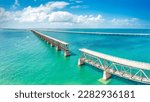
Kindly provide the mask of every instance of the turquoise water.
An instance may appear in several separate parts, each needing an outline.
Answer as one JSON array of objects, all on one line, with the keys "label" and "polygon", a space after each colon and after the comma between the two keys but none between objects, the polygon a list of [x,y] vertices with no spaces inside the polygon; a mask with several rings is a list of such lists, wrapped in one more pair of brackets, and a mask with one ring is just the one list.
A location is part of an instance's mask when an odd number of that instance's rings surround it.
[{"label": "turquoise water", "polygon": [[[98,80],[102,77],[102,71],[93,67],[89,65],[85,65],[81,67],[77,67],[77,62],[80,55],[78,49],[81,48],[87,48],[93,50],[98,51],[115,56],[143,62],[150,62],[150,45],[149,47],[150,41],[150,36],[119,36],[105,35],[87,34],[65,33],[59,33],[47,31],[50,29],[38,29],[38,31],[50,36],[64,41],[70,43],[70,48],[72,55],[69,57],[64,57],[63,52],[57,52],[54,47],[52,47],[44,42],[44,41],[38,38],[38,37],[28,30],[1,29],[0,32],[0,84],[34,84],[38,85],[41,84],[47,84],[54,85],[58,84],[80,85],[84,84],[93,85],[101,85],[106,84]],[[150,34],[150,29],[60,29],[65,31],[92,32],[108,32],[116,34],[117,33],[130,33],[134,34],[143,33]],[[111,79],[107,84],[115,84],[119,85],[132,84],[130,85],[137,84],[141,84],[135,82],[124,79],[113,75]]]}]

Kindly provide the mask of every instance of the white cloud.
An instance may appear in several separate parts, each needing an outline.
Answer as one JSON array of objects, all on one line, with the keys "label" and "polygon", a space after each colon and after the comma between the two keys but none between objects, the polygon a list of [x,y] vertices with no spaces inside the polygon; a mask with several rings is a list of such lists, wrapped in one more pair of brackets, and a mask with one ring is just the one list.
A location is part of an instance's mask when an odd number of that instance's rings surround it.
[{"label": "white cloud", "polygon": [[63,2],[48,2],[48,3],[44,5],[42,3],[39,7],[31,8],[33,7],[29,6],[28,7],[23,9],[24,12],[36,13],[39,12],[49,12],[55,9],[61,9],[70,4],[66,2],[61,1]]},{"label": "white cloud", "polygon": [[72,22],[74,17],[74,15],[68,12],[58,11],[56,12],[54,12],[48,15],[49,17],[49,21],[52,22]]},{"label": "white cloud", "polygon": [[15,0],[14,4],[13,4],[12,8],[15,9],[20,5],[18,0]]},{"label": "white cloud", "polygon": [[6,11],[4,8],[0,8],[0,22],[7,22],[5,21],[13,20],[13,14],[12,16],[13,12]]},{"label": "white cloud", "polygon": [[71,4],[72,4],[70,8],[76,9],[79,8],[88,8],[88,5],[83,5],[83,1],[79,0],[70,0]]},{"label": "white cloud", "polygon": [[81,3],[84,1],[78,0],[69,0],[70,2]]},{"label": "white cloud", "polygon": [[54,12],[50,14],[49,15],[49,21],[52,22],[66,22],[73,23],[78,24],[76,23],[81,24],[87,24],[96,23],[100,23],[104,21],[104,20],[101,15],[94,16],[92,15],[78,15],[80,16],[76,15],[75,15],[71,13],[64,11],[56,11],[58,12]]},{"label": "white cloud", "polygon": [[54,10],[63,8],[69,4],[65,2],[50,2],[44,5],[40,5],[39,7],[32,8],[34,7],[29,6],[20,11],[13,11],[15,12],[6,11],[2,8],[0,9],[1,11],[0,16],[1,20],[0,20],[1,22],[5,21],[9,21],[26,22],[43,22],[47,21],[52,23],[56,22],[58,23],[62,23],[77,24],[84,24],[99,23],[103,21],[103,19],[101,15],[93,16],[95,15],[76,15],[66,11],[54,11]]},{"label": "white cloud", "polygon": [[[45,5],[41,4],[41,5],[37,7],[33,7],[29,6],[23,9],[24,10],[12,11],[7,11],[3,8],[0,8],[0,22],[5,22],[7,21],[12,22],[14,21],[17,22],[15,21],[20,22],[42,22],[47,19],[48,19],[49,15],[54,11],[52,10],[58,10],[63,8],[68,5],[69,5],[69,3],[62,1],[58,1],[56,2],[49,2],[46,4]],[[16,1],[15,5],[16,5],[18,1]]]},{"label": "white cloud", "polygon": [[20,17],[19,17],[14,20],[18,20],[20,22],[41,22],[47,18],[47,14],[44,12],[30,13],[32,12],[23,12]]},{"label": "white cloud", "polygon": [[102,23],[104,20],[100,14],[96,16],[90,15],[81,15],[76,18],[76,22],[78,23],[82,23],[86,24],[91,23]]},{"label": "white cloud", "polygon": [[95,15],[77,15],[67,11],[62,11],[64,7],[65,7],[70,4],[69,3],[61,1],[56,1],[58,2],[50,2],[44,5],[42,3],[41,5],[37,7],[33,7],[29,6],[23,9],[24,10],[12,11],[7,11],[3,8],[0,8],[0,26],[4,27],[4,26],[8,27],[12,26],[15,27],[20,27],[19,25],[21,25],[21,27],[60,27],[131,27],[136,26],[136,24],[140,21],[136,18],[121,19],[115,18],[111,20],[108,20],[103,17],[99,14]]},{"label": "white cloud", "polygon": [[88,6],[86,5],[77,5],[69,7],[75,9],[80,8],[88,8]]},{"label": "white cloud", "polygon": [[112,24],[118,26],[130,26],[135,25],[138,21],[138,19],[137,18],[123,19],[117,19],[115,18],[111,20]]},{"label": "white cloud", "polygon": [[47,15],[55,9],[59,9],[63,8],[69,4],[70,3],[64,2],[50,2],[45,5],[42,4],[38,7],[32,8],[31,6],[27,6],[29,7],[22,9],[24,10],[20,11],[17,12],[21,14],[19,16],[21,17],[16,17],[15,20],[18,20],[20,22],[32,22],[37,21],[35,22],[40,22],[44,20],[49,16]]}]

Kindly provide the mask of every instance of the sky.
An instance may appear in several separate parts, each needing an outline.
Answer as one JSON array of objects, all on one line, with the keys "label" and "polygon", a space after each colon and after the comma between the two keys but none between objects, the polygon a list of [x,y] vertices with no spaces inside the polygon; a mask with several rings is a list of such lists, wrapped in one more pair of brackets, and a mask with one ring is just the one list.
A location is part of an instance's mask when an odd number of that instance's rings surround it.
[{"label": "sky", "polygon": [[0,28],[150,28],[150,0],[0,0]]}]

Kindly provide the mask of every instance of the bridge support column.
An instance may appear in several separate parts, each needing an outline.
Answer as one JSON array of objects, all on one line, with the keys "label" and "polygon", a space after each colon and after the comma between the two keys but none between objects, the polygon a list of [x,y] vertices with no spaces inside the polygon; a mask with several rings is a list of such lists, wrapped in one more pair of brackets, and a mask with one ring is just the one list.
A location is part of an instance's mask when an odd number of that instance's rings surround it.
[{"label": "bridge support column", "polygon": [[80,66],[84,64],[84,62],[83,58],[79,58],[78,61],[78,66]]},{"label": "bridge support column", "polygon": [[54,43],[52,42],[51,41],[51,46],[54,47]]},{"label": "bridge support column", "polygon": [[59,44],[57,47],[56,45],[56,50],[59,51],[61,50],[61,48]]},{"label": "bridge support column", "polygon": [[111,76],[111,74],[106,71],[103,71],[103,80],[108,80]]},{"label": "bridge support column", "polygon": [[70,52],[71,51],[67,50],[64,52],[64,56],[67,56],[65,57],[70,56]]}]

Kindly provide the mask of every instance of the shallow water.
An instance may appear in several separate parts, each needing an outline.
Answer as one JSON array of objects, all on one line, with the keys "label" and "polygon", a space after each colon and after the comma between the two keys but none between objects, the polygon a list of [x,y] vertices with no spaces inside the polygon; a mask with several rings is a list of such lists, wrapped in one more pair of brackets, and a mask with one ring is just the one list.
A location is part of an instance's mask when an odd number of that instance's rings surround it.
[{"label": "shallow water", "polygon": [[[143,62],[150,62],[150,54],[149,56],[150,48],[150,36],[123,36],[101,35],[87,34],[65,33],[61,33],[51,32],[46,29],[38,29],[38,31],[50,36],[64,41],[69,43],[70,48],[72,55],[69,57],[64,57],[62,52],[57,52],[54,47],[52,47],[44,42],[44,41],[38,38],[38,37],[28,30],[21,30],[1,29],[0,32],[0,84],[72,84],[80,84],[78,85],[85,84],[93,85],[106,84],[98,81],[102,76],[102,71],[98,69],[89,65],[85,65],[81,67],[77,67],[77,61],[80,54],[78,50],[80,48],[86,48],[97,51],[115,56]],[[68,31],[97,32],[125,33],[149,33],[150,35],[150,30],[146,29],[62,29]],[[113,75],[111,79],[108,84],[141,84],[135,82],[124,79]]]}]

